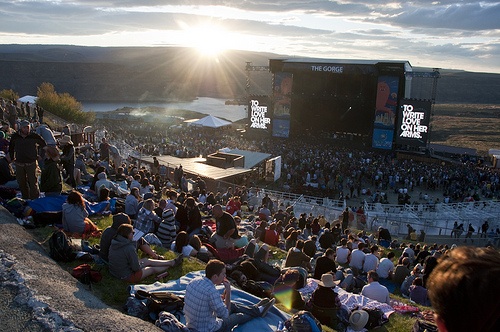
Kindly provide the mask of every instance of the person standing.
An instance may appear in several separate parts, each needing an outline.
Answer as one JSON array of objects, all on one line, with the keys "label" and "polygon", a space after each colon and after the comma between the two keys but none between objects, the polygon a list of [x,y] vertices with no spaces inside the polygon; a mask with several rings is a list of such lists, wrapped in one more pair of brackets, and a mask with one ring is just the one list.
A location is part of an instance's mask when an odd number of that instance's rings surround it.
[{"label": "person standing", "polygon": [[[210,260],[205,267],[205,276],[195,278],[187,285],[184,300],[184,311],[187,327],[191,330],[195,330],[199,332],[210,332],[214,331],[219,332],[231,331],[234,326],[243,324],[257,317],[264,317],[273,305],[275,300],[264,299],[258,303],[251,306],[245,306],[231,301],[231,284],[226,278],[226,268],[224,263],[218,260]],[[224,292],[221,297],[215,286],[224,284]]]},{"label": "person standing", "polygon": [[109,144],[107,143],[106,138],[102,138],[101,143],[99,146],[100,160],[109,162],[110,152],[109,148]]},{"label": "person standing", "polygon": [[20,122],[20,130],[12,135],[9,147],[9,152],[10,158],[16,167],[16,176],[22,195],[22,199],[37,199],[40,193],[36,174],[38,154],[38,148],[45,148],[46,143],[40,135],[30,132],[30,125],[29,121],[24,120]]},{"label": "person standing", "polygon": [[66,172],[67,180],[68,184],[73,188],[76,188],[76,181],[74,176],[75,162],[75,149],[73,143],[69,135],[65,135],[59,140],[59,144],[62,150],[61,163],[63,167]]},{"label": "person standing", "polygon": [[342,214],[342,231],[344,231],[348,228],[349,222],[349,209],[350,208],[346,207]]}]

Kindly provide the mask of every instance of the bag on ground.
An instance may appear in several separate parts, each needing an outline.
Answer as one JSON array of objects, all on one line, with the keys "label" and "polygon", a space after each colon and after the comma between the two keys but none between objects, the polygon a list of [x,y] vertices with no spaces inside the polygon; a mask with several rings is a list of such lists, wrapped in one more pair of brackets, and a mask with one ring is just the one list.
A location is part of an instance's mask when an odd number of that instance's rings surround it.
[{"label": "bag on ground", "polygon": [[68,262],[75,260],[76,254],[73,250],[70,240],[64,232],[60,230],[56,230],[52,235],[49,241],[49,253],[50,257],[57,261]]},{"label": "bag on ground", "polygon": [[284,323],[285,327],[291,332],[321,332],[322,328],[320,323],[310,312],[302,310],[296,313]]},{"label": "bag on ground", "polygon": [[73,269],[72,273],[71,273],[73,277],[74,277],[84,284],[88,285],[92,283],[96,283],[102,280],[102,275],[99,271],[92,269],[90,265],[88,264],[81,264]]}]

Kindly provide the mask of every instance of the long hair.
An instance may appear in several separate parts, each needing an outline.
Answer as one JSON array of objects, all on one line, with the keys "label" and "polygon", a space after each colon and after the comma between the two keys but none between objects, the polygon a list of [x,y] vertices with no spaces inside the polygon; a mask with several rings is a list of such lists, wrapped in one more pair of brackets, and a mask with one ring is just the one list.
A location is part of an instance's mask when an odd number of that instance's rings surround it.
[{"label": "long hair", "polygon": [[175,241],[175,251],[179,253],[183,253],[182,252],[183,247],[189,243],[189,239],[188,234],[184,231],[182,231],[178,233]]},{"label": "long hair", "polygon": [[70,192],[67,198],[67,202],[70,204],[80,206],[80,207],[85,208],[85,203],[83,198],[81,194],[77,191],[74,191],[74,190]]}]

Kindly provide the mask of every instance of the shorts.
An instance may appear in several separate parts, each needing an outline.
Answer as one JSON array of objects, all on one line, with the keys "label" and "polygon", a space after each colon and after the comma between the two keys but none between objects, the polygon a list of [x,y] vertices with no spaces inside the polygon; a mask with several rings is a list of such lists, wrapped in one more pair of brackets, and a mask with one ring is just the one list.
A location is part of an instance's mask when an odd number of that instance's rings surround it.
[{"label": "shorts", "polygon": [[137,283],[142,280],[142,276],[143,274],[142,269],[133,273],[127,277],[122,279],[130,283]]}]

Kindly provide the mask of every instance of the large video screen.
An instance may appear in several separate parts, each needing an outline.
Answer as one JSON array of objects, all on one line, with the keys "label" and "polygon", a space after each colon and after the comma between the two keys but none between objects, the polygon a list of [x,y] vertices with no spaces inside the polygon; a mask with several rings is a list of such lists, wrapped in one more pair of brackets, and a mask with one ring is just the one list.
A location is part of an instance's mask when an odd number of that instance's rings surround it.
[{"label": "large video screen", "polygon": [[429,122],[432,102],[429,100],[425,100],[403,99],[399,108],[397,126],[397,130],[396,143],[399,144],[420,147],[424,147],[427,145],[429,132]]},{"label": "large video screen", "polygon": [[269,98],[266,96],[252,96],[249,101],[248,108],[248,127],[250,132],[264,134],[270,134],[272,127],[272,123],[271,119],[272,113],[269,107]]},{"label": "large video screen", "polygon": [[375,115],[373,129],[372,147],[380,149],[392,150],[393,136],[396,116],[399,87],[399,76],[389,76],[385,75],[378,78],[377,87],[377,92],[375,106]]}]

